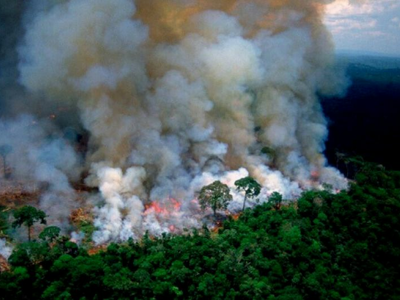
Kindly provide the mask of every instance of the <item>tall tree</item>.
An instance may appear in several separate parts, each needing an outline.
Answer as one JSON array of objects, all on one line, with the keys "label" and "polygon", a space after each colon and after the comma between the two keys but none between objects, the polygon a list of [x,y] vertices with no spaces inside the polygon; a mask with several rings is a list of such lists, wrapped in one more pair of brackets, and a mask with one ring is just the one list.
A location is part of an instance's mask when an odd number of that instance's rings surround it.
[{"label": "tall tree", "polygon": [[219,181],[216,181],[211,184],[202,188],[198,199],[201,207],[203,210],[207,207],[210,206],[213,211],[215,218],[217,209],[226,209],[229,203],[232,199],[229,188],[226,184],[224,184]]},{"label": "tall tree", "polygon": [[243,204],[243,208],[242,210],[244,211],[247,199],[248,198],[253,198],[259,195],[261,190],[261,185],[253,178],[248,176],[248,177],[243,178],[236,181],[235,184],[237,188],[237,190],[246,192],[245,193],[245,195]]},{"label": "tall tree", "polygon": [[277,192],[273,192],[269,198],[269,202],[273,204],[273,207],[277,210],[279,210],[281,208],[283,200],[283,198],[281,194]]},{"label": "tall tree", "polygon": [[8,145],[9,144],[5,144],[0,146],[0,154],[3,160],[3,167],[4,177],[7,178],[7,161],[6,159],[8,155],[12,152],[12,146]]},{"label": "tall tree", "polygon": [[30,206],[24,206],[14,211],[14,216],[15,220],[12,224],[12,228],[20,227],[23,225],[27,226],[28,230],[28,240],[31,241],[31,228],[33,224],[40,221],[41,224],[46,224],[46,215],[43,211],[39,210],[34,207]]}]

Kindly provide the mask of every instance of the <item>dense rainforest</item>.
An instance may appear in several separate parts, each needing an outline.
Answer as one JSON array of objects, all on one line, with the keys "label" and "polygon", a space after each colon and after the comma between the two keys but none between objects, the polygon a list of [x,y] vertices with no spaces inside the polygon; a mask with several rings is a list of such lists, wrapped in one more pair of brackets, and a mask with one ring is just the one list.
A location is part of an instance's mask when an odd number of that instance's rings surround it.
[{"label": "dense rainforest", "polygon": [[[322,106],[329,123],[329,137],[326,144],[326,155],[332,165],[336,165],[337,151],[351,155],[361,155],[367,160],[382,164],[389,169],[400,170],[400,160],[398,159],[399,147],[394,141],[398,139],[398,130],[400,126],[400,58],[354,55],[339,55],[337,58],[339,66],[345,68],[351,84],[344,98],[322,98]],[[341,164],[340,169],[346,175],[347,169]]]},{"label": "dense rainforest", "polygon": [[[48,227],[37,237],[16,247],[9,259],[12,270],[0,273],[0,299],[269,299],[400,299],[400,172],[387,170],[382,166],[351,159],[349,163],[356,174],[349,190],[335,194],[330,192],[328,186],[325,191],[307,191],[295,202],[286,202],[279,197],[252,210],[247,209],[238,220],[228,219],[216,233],[206,229],[194,230],[183,236],[164,235],[160,238],[152,238],[146,235],[141,242],[130,241],[125,244],[110,244],[107,248],[92,254],[87,243],[78,245],[59,235],[57,228]],[[7,226],[2,220],[1,227]]]}]

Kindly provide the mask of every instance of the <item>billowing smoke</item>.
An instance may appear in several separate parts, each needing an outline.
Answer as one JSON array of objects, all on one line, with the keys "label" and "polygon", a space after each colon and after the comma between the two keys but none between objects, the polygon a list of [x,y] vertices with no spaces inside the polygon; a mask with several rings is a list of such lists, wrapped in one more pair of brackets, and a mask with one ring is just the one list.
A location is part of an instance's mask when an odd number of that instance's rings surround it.
[{"label": "billowing smoke", "polygon": [[0,239],[0,256],[5,257],[3,258],[8,259],[12,252],[12,247],[8,245],[7,244],[5,239]]},{"label": "billowing smoke", "polygon": [[[328,183],[335,189],[346,188],[346,181],[338,171],[327,166],[323,153],[328,128],[318,101],[318,95],[342,94],[346,86],[345,76],[334,72],[331,39],[321,20],[326,0],[262,0],[60,0],[56,1],[34,0],[25,17],[26,32],[19,54],[20,81],[32,94],[41,95],[61,105],[66,104],[78,107],[81,124],[91,134],[84,167],[90,171],[86,179],[88,185],[99,188],[101,200],[91,199],[87,203],[95,203],[94,213],[97,230],[93,237],[97,243],[140,238],[146,230],[155,235],[167,232],[181,232],[185,227],[200,226],[202,217],[195,199],[202,186],[218,179],[230,186],[235,195],[229,209],[236,212],[243,202],[243,196],[234,191],[234,181],[248,175],[255,177],[263,186],[260,201],[266,201],[272,192],[279,191],[287,199],[295,199],[304,189],[321,187],[322,183]],[[76,160],[63,141],[53,141],[29,152],[27,159],[33,159],[34,176],[41,176],[41,181],[51,182],[53,191],[65,190],[72,192],[67,183],[79,168],[73,167]],[[46,152],[59,154],[63,161],[42,161],[36,157]],[[52,195],[41,199],[45,205],[54,203]],[[54,182],[48,179],[60,178]]]},{"label": "billowing smoke", "polygon": [[[79,157],[75,152],[73,148],[57,129],[50,123],[46,120],[40,120],[28,115],[20,115],[17,119],[13,119],[0,121],[0,147],[6,147],[9,149],[1,163],[2,168],[1,173],[2,173],[0,187],[5,188],[23,189],[28,192],[33,193],[40,193],[40,197],[37,205],[47,213],[49,221],[64,228],[68,227],[68,220],[71,210],[76,204],[74,200],[76,196],[74,191],[69,182],[78,180],[81,167],[81,163]],[[5,180],[9,174],[12,180]],[[8,169],[12,169],[12,173],[8,173]],[[32,205],[37,203],[28,203]]]}]

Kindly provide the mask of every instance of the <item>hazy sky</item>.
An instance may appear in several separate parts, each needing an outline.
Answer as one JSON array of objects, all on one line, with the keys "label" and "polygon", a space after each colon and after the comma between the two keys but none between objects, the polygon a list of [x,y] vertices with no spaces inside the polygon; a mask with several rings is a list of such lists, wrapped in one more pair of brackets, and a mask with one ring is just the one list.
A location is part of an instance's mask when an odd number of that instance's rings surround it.
[{"label": "hazy sky", "polygon": [[328,5],[326,18],[325,22],[333,35],[337,50],[353,50],[365,52],[377,52],[387,54],[392,54],[400,56],[400,0],[337,0],[332,4]]}]

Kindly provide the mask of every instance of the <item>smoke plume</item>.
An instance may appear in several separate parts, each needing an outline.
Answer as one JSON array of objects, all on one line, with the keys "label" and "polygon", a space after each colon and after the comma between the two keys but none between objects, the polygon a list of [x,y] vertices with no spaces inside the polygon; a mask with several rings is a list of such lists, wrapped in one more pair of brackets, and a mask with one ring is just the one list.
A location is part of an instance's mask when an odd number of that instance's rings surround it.
[{"label": "smoke plume", "polygon": [[[18,190],[22,181],[24,190],[28,192],[33,192],[41,191],[39,202],[39,207],[47,213],[49,221],[63,228],[67,227],[69,217],[71,210],[76,204],[74,201],[76,196],[74,189],[70,186],[70,181],[76,181],[79,177],[81,161],[73,148],[58,130],[55,126],[46,120],[39,120],[29,115],[20,115],[17,119],[0,120],[0,146],[6,146],[10,149],[6,157],[6,169],[12,169],[11,180],[1,180],[0,187],[14,185]],[[4,161],[0,164],[3,168]]]},{"label": "smoke plume", "polygon": [[[287,199],[295,199],[304,189],[319,188],[326,182],[336,189],[346,188],[347,182],[338,171],[328,166],[323,151],[328,132],[318,97],[343,93],[347,85],[346,77],[334,71],[333,46],[329,35],[322,22],[324,5],[333,1],[323,0],[288,1],[266,0],[56,0],[34,0],[29,6],[24,19],[25,35],[19,50],[20,83],[33,95],[41,95],[59,105],[67,105],[78,108],[81,125],[90,135],[84,168],[90,171],[85,183],[99,189],[101,195],[87,202],[96,204],[94,209],[96,230],[93,239],[98,243],[139,238],[147,231],[156,235],[166,232],[180,232],[186,227],[201,226],[201,213],[195,200],[201,187],[219,179],[231,187],[234,199],[229,208],[233,212],[242,206],[243,196],[234,190],[234,181],[248,175],[252,176],[264,186],[259,201],[267,201],[271,192],[278,191]],[[27,158],[34,162],[32,174],[52,183],[51,191],[70,190],[68,183],[74,175],[76,158],[63,141],[53,141],[31,152]],[[37,159],[43,151],[53,153],[63,161],[42,162]],[[51,204],[53,197],[44,195],[42,203]],[[25,133],[24,138],[33,143],[31,134]]]},{"label": "smoke plume", "polygon": [[5,239],[0,239],[0,256],[5,257],[3,258],[8,259],[12,252],[12,247],[7,245]]}]

